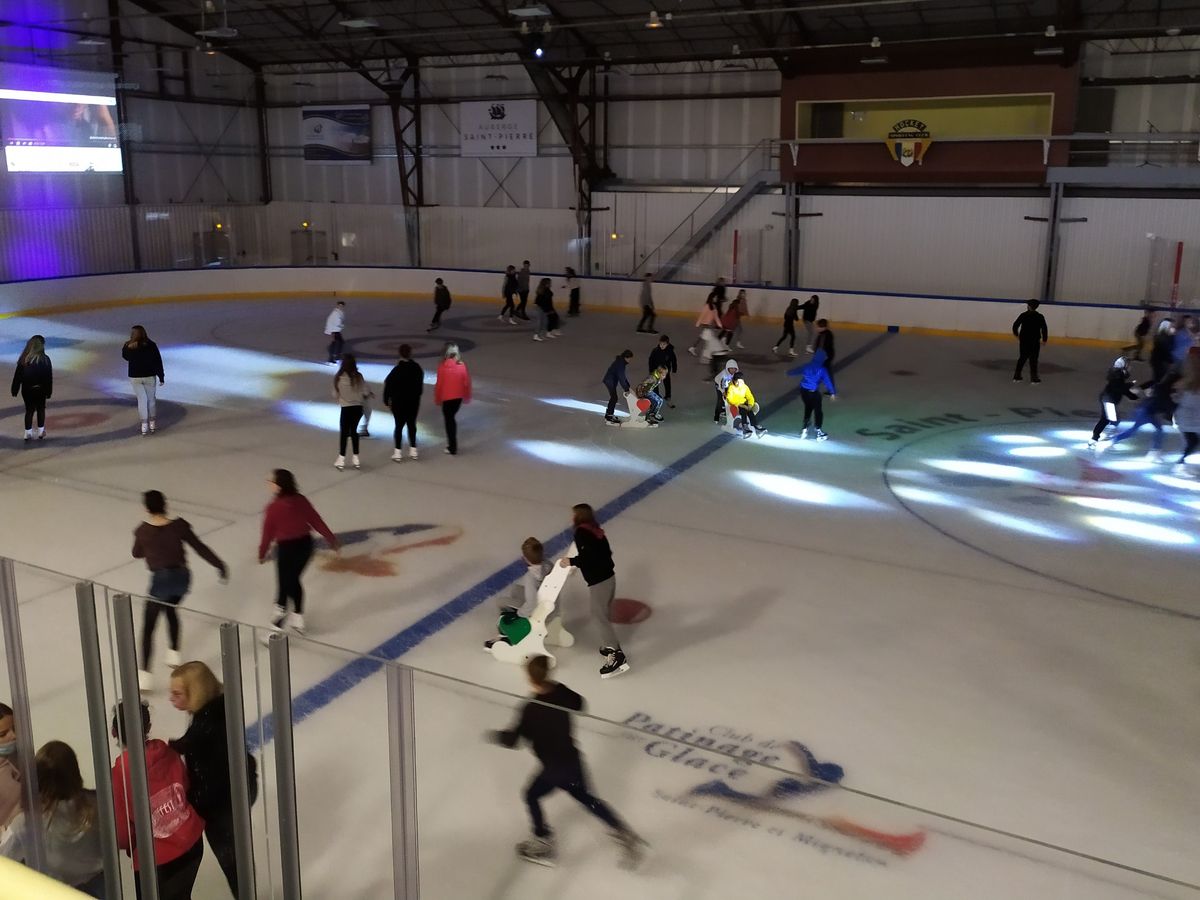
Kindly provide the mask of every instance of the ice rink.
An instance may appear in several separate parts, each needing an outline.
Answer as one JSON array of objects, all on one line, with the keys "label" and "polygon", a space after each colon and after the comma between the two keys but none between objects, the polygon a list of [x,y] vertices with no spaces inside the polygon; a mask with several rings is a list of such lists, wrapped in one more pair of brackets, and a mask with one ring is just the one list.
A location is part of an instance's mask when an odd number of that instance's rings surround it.
[{"label": "ice rink", "polygon": [[[1040,385],[1010,382],[1015,342],[837,329],[837,401],[825,402],[828,443],[799,440],[802,412],[788,358],[771,355],[776,325],[750,325],[736,355],[766,415],[767,436],[746,441],[720,436],[707,368],[685,353],[694,336],[690,318],[660,317],[680,356],[672,408],[658,430],[605,427],[601,376],[616,353],[632,348],[631,374],[642,375],[654,336],[633,333],[636,317],[585,309],[558,340],[533,343],[531,327],[501,324],[493,307],[459,301],[430,336],[426,303],[349,299],[346,340],[378,393],[400,342],[410,342],[431,383],[444,340],[460,343],[476,392],[459,416],[460,454],[445,456],[441,417],[428,386],[420,415],[420,460],[391,463],[391,414],[377,406],[358,470],[335,471],[338,414],[324,357],[326,300],[163,304],[0,321],[0,347],[12,362],[31,333],[45,334],[57,376],[46,441],[23,447],[17,400],[0,421],[0,555],[128,592],[144,592],[148,573],[129,553],[142,491],[156,487],[232,568],[227,586],[195,555],[182,656],[219,664],[216,624],[224,618],[265,626],[274,594],[274,571],[254,558],[270,468],[285,466],[346,545],[340,560],[325,553],[307,570],[308,640],[292,645],[305,896],[390,897],[387,713],[382,675],[344,650],[397,659],[416,668],[422,896],[429,898],[1093,898],[1197,896],[1200,819],[1200,603],[1196,591],[1200,480],[1145,461],[1149,431],[1096,458],[1085,446],[1113,348],[1056,344],[1053,304]],[[484,730],[506,725],[525,687],[520,672],[480,651],[495,626],[497,599],[521,573],[519,544],[533,534],[561,553],[575,502],[595,505],[616,553],[618,596],[645,605],[642,622],[619,626],[632,671],[605,682],[582,584],[570,583],[561,603],[578,645],[559,653],[559,677],[589,701],[577,730],[597,789],[652,845],[641,872],[621,872],[601,827],[561,794],[546,805],[562,843],[558,869],[525,865],[511,851],[528,830],[520,792],[536,761],[483,743]],[[86,749],[71,579],[18,569],[38,744],[55,737]],[[119,347],[136,321],[160,344],[166,366],[157,435],[141,438]],[[262,896],[277,896],[270,753],[263,755],[264,796],[254,808]],[[845,772],[839,786],[794,796],[778,787],[801,764],[797,743]],[[154,733],[176,736],[186,723],[156,691]],[[217,866],[206,857],[197,897],[227,897]],[[246,633],[247,666],[258,657],[261,703],[268,704],[264,650]],[[920,837],[902,854],[878,834]],[[1172,428],[1165,446],[1173,463],[1181,441]]]}]

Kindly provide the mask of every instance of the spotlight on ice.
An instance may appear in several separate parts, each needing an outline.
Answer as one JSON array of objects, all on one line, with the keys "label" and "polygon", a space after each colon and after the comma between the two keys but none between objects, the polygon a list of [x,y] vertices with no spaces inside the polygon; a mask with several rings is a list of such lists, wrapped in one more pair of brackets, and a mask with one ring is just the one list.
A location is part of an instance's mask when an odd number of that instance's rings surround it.
[{"label": "spotlight on ice", "polygon": [[963,500],[955,496],[938,491],[908,486],[901,486],[893,489],[893,493],[906,500],[929,505],[959,508],[964,506]]},{"label": "spotlight on ice", "polygon": [[835,487],[784,475],[746,471],[740,471],[735,474],[742,480],[759,490],[788,500],[825,506],[866,509],[885,509],[882,504],[870,498]]},{"label": "spotlight on ice", "polygon": [[511,444],[524,453],[546,461],[570,467],[595,469],[601,471],[625,470],[645,474],[651,474],[659,471],[660,466],[622,451],[609,451],[562,442],[535,440],[514,440]]},{"label": "spotlight on ice", "polygon": [[1030,483],[1039,481],[1041,476],[1035,471],[1021,467],[993,463],[950,459],[946,460],[931,460],[928,464],[933,467],[958,474],[974,475],[980,477],[1013,482]]},{"label": "spotlight on ice", "polygon": [[1156,474],[1150,476],[1151,479],[1163,485],[1177,489],[1200,492],[1200,481],[1192,480],[1187,479],[1165,474]]},{"label": "spotlight on ice", "polygon": [[997,443],[1006,444],[1027,444],[1046,443],[1045,439],[1038,437],[1014,434],[990,435],[990,440]]},{"label": "spotlight on ice", "polygon": [[1128,500],[1113,498],[1081,496],[1069,496],[1065,497],[1068,502],[1091,509],[1107,512],[1146,517],[1165,517],[1175,515],[1172,511],[1151,504]]},{"label": "spotlight on ice", "polygon": [[1111,516],[1086,516],[1085,521],[1091,526],[1118,536],[1142,541],[1179,546],[1196,544],[1196,538],[1191,534],[1175,529],[1153,524],[1123,519]]},{"label": "spotlight on ice", "polygon": [[823,453],[843,455],[868,455],[869,451],[862,448],[854,447],[844,443],[832,440],[823,442],[809,439],[803,439],[796,435],[769,433],[755,440],[754,443],[777,448],[805,452]]},{"label": "spotlight on ice", "polygon": [[1023,458],[1053,458],[1065,456],[1069,454],[1068,450],[1062,447],[1046,446],[1023,446],[1021,447],[1014,447],[1008,451],[1010,455]]},{"label": "spotlight on ice", "polygon": [[338,407],[329,402],[315,402],[283,401],[279,403],[279,410],[288,418],[297,423],[329,431],[336,432],[340,430]]},{"label": "spotlight on ice", "polygon": [[1064,429],[1060,429],[1049,432],[1051,436],[1059,440],[1075,442],[1081,441],[1086,442],[1091,439],[1091,432],[1086,430]]},{"label": "spotlight on ice", "polygon": [[602,415],[608,410],[604,404],[586,402],[570,398],[538,398],[544,403],[562,408],[579,410],[592,413],[597,413]]},{"label": "spotlight on ice", "polygon": [[1157,467],[1153,461],[1143,458],[1139,459],[1127,459],[1111,461],[1106,463],[1105,468],[1121,471],[1143,471]]},{"label": "spotlight on ice", "polygon": [[972,511],[977,517],[990,524],[1029,535],[1057,540],[1069,540],[1073,538],[1070,534],[1046,524],[1035,520],[986,509],[976,509]]}]

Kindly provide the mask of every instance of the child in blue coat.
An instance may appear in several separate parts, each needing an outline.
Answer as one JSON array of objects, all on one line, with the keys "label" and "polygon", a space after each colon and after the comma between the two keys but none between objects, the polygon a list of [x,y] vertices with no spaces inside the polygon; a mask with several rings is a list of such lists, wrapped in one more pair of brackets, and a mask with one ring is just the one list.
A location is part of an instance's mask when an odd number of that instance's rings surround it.
[{"label": "child in blue coat", "polygon": [[814,422],[816,428],[815,439],[821,441],[828,439],[828,435],[823,431],[822,386],[826,389],[832,399],[836,399],[836,390],[826,364],[826,352],[818,348],[814,353],[812,358],[806,365],[788,370],[787,375],[799,375],[801,379],[801,395],[805,408],[803,428],[801,438],[807,437],[810,422]]}]

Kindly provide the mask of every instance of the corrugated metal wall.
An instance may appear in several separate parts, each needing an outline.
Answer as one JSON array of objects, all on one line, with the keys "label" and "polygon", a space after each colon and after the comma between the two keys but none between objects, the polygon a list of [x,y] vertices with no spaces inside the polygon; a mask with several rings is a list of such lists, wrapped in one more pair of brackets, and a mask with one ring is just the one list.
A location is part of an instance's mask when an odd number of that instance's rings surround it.
[{"label": "corrugated metal wall", "polygon": [[125,207],[76,209],[0,210],[0,280],[34,279],[67,275],[128,270],[133,266],[130,236],[130,215]]},{"label": "corrugated metal wall", "polygon": [[428,266],[503,270],[508,263],[519,266],[524,259],[529,259],[536,270],[557,271],[568,265],[578,267],[576,214],[568,210],[542,209],[491,209],[439,207],[421,210],[423,263]]}]

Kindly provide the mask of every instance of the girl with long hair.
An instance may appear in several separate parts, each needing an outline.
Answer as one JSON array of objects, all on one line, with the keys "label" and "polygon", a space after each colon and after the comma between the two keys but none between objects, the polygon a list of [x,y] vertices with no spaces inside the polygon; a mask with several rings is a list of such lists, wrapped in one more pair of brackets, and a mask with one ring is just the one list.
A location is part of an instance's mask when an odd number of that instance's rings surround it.
[{"label": "girl with long hair", "polygon": [[463,404],[471,401],[471,382],[469,372],[462,360],[458,344],[448,343],[445,348],[442,362],[438,367],[435,385],[434,400],[442,409],[447,441],[446,454],[456,455],[458,450],[456,415]]},{"label": "girl with long hair", "polygon": [[783,329],[781,335],[772,349],[772,353],[778,353],[785,339],[790,339],[788,355],[794,357],[798,355],[795,350],[796,335],[795,328],[796,322],[800,316],[800,300],[792,297],[783,317]]},{"label": "girl with long hair", "polygon": [[600,672],[601,677],[607,679],[629,670],[629,664],[614,630],[610,616],[610,608],[615,596],[615,569],[611,548],[605,533],[598,523],[594,510],[589,504],[582,503],[572,506],[573,538],[577,556],[561,558],[560,565],[578,567],[589,589],[593,617],[599,625],[604,642],[600,649],[600,654],[606,658]]},{"label": "girl with long hair", "polygon": [[[43,745],[37,752],[35,759],[45,853],[45,874],[94,898],[104,898],[103,856],[98,825],[98,810],[95,792],[85,789],[76,754],[68,744],[55,740]],[[24,862],[30,840],[26,819],[22,814],[7,831],[0,845],[0,856]]]},{"label": "girl with long hair", "polygon": [[359,450],[360,446],[358,425],[363,416],[364,402],[370,394],[363,377],[358,370],[355,355],[346,353],[342,355],[340,367],[333,381],[333,395],[340,405],[340,425],[339,452],[334,464],[339,471],[344,470],[347,441],[351,441],[352,449],[351,462],[355,469],[360,469]]},{"label": "girl with long hair", "polygon": [[276,553],[278,592],[272,627],[278,629],[286,626],[300,633],[304,631],[304,598],[301,576],[313,553],[312,531],[317,531],[336,552],[340,549],[340,542],[306,498],[300,493],[293,473],[285,469],[275,469],[267,480],[275,497],[265,510],[258,555],[260,564],[265,563],[271,544],[275,545]]},{"label": "girl with long hair", "polygon": [[138,405],[142,436],[156,431],[156,387],[165,383],[162,359],[157,344],[149,338],[145,326],[135,325],[131,327],[130,339],[122,347],[122,357],[128,362],[128,374]]},{"label": "girl with long hair", "polygon": [[20,394],[24,402],[24,440],[29,441],[34,437],[33,426],[35,415],[38,429],[37,440],[45,439],[45,407],[52,394],[53,384],[53,372],[50,359],[45,352],[45,337],[36,333],[27,342],[18,359],[11,389],[13,398]]}]

